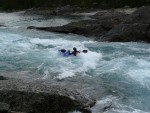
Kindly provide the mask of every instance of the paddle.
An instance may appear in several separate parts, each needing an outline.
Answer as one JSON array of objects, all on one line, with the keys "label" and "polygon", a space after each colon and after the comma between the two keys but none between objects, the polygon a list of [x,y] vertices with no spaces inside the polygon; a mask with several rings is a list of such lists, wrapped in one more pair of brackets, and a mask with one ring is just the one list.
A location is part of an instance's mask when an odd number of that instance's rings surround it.
[{"label": "paddle", "polygon": [[82,50],[83,53],[87,53],[89,51],[87,50]]},{"label": "paddle", "polygon": [[[80,52],[87,53],[89,51],[87,50],[81,50],[83,51],[78,51]],[[67,51],[64,49],[60,49],[62,50],[58,50],[64,53],[65,52]]]}]

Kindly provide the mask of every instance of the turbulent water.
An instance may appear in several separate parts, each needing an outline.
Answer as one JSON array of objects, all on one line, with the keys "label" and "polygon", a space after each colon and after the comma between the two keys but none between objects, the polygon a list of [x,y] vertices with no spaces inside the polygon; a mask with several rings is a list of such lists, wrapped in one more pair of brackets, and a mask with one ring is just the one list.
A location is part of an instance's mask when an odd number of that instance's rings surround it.
[{"label": "turbulent water", "polygon": [[[35,16],[25,16],[20,13],[0,13],[0,25],[2,25],[0,28],[0,75],[25,79],[36,80],[50,81],[70,88],[79,89],[82,93],[87,94],[97,99],[97,103],[92,109],[92,113],[150,113],[150,45],[145,43],[117,43],[97,42],[91,39],[82,36],[70,34],[59,34],[33,30],[27,30],[26,27],[29,26],[54,26],[63,25],[73,21],[77,21],[80,19],[86,19],[86,17],[67,18],[53,17],[50,18],[33,15]],[[71,49],[76,46],[79,51],[88,50],[88,53],[81,52],[77,57],[72,56],[66,57],[63,56],[57,51],[61,49],[73,50]]]}]

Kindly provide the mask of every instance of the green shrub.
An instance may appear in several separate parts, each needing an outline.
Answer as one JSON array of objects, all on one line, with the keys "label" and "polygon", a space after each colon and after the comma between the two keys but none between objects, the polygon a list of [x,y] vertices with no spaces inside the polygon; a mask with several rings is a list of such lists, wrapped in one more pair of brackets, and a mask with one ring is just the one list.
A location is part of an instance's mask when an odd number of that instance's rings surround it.
[{"label": "green shrub", "polygon": [[102,7],[100,6],[105,6],[109,8],[114,8],[123,7],[127,5],[131,7],[138,7],[144,5],[150,5],[150,0],[0,0],[0,5],[1,9],[7,10],[8,9],[25,9],[35,7],[48,7],[46,8],[58,7],[67,5],[71,5],[74,6],[72,5],[83,7],[92,7],[93,5],[93,3],[97,3],[97,6]]}]

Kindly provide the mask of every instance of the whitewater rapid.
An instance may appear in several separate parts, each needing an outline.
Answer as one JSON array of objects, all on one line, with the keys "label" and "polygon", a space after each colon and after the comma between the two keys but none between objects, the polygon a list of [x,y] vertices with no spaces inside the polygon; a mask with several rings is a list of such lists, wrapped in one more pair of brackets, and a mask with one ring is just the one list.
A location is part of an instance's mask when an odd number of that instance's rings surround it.
[{"label": "whitewater rapid", "polygon": [[[42,31],[31,30],[27,30],[26,27],[30,25],[45,26],[56,26],[60,24],[63,25],[68,23],[72,21],[77,21],[77,18],[73,19],[56,18],[45,18],[37,16],[33,17],[29,16],[28,17],[20,16],[20,13],[11,14],[0,13],[0,24],[5,25],[0,28],[0,75],[2,75],[24,79],[36,80],[49,81],[53,82],[59,80],[58,84],[72,88],[76,88],[81,90],[81,92],[86,93],[94,97],[96,97],[97,101],[96,105],[92,108],[92,112],[95,113],[150,113],[150,69],[150,48],[149,44],[145,43],[138,43],[134,42],[126,43],[118,43],[98,42],[86,37],[70,34],[62,34],[50,33]],[[73,46],[74,47],[81,51],[84,50],[88,50],[88,53],[81,52],[77,57],[73,56],[65,57],[60,54],[58,50],[63,49],[72,50]]]}]

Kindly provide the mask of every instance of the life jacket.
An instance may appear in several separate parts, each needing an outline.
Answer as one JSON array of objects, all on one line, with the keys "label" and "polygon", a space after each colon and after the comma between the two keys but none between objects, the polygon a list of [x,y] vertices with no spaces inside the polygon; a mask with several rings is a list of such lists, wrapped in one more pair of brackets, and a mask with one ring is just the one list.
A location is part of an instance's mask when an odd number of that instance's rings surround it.
[{"label": "life jacket", "polygon": [[77,51],[74,51],[71,53],[75,56],[76,56],[81,52]]}]

